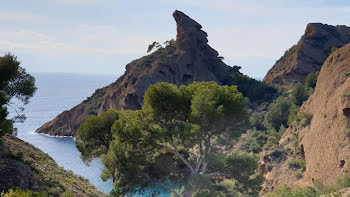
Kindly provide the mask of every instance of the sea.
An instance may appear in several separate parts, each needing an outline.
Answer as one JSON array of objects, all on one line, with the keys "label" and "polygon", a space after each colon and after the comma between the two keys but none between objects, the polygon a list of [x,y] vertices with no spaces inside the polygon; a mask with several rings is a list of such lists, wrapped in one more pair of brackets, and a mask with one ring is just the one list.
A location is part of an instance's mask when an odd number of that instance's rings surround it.
[{"label": "sea", "polygon": [[[105,192],[107,195],[113,188],[112,180],[104,181],[100,177],[103,166],[100,160],[96,159],[87,164],[82,161],[80,157],[80,153],[77,149],[74,139],[69,137],[51,137],[46,135],[34,133],[36,129],[54,118],[63,111],[68,110],[80,103],[94,92],[98,88],[108,85],[117,79],[119,75],[89,75],[77,74],[55,73],[32,73],[36,80],[37,91],[30,101],[25,107],[24,113],[27,118],[24,123],[16,123],[15,126],[17,129],[17,137],[32,144],[50,156],[56,161],[58,165],[63,167],[67,170],[70,170],[79,175],[88,179],[90,183],[96,186],[98,190]],[[134,195],[134,197],[148,196],[151,194],[147,193]],[[170,196],[167,192],[158,195],[162,197]],[[9,107],[10,117],[16,113]]]}]

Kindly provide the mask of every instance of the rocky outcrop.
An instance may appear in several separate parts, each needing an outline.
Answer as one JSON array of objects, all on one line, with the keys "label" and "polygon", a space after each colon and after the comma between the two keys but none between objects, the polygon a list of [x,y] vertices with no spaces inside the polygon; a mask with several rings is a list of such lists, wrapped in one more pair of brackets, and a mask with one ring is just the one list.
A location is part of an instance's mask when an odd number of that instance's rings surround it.
[{"label": "rocky outcrop", "polygon": [[[334,52],[325,62],[320,72],[315,90],[309,99],[304,103],[300,109],[299,116],[303,114],[308,114],[312,117],[311,121],[302,121],[298,124],[294,123],[286,132],[280,141],[280,145],[282,145],[286,151],[296,149],[296,159],[305,161],[306,167],[305,171],[300,179],[294,180],[290,179],[286,180],[282,177],[292,177],[293,173],[284,169],[288,164],[288,160],[293,159],[293,154],[289,154],[289,158],[283,164],[275,165],[273,169],[266,174],[265,191],[268,191],[280,185],[286,184],[292,187],[310,185],[316,180],[320,180],[327,185],[334,184],[337,178],[341,177],[350,171],[350,73],[350,43]],[[293,137],[298,141],[294,143]]]},{"label": "rocky outcrop", "polygon": [[58,196],[67,191],[71,192],[74,196],[81,197],[91,196],[92,197],[101,197],[108,196],[99,191],[85,179],[72,173],[71,171],[67,171],[57,165],[53,159],[41,151],[30,144],[10,135],[2,137],[3,144],[0,147],[0,192],[18,188],[25,190],[42,191],[46,191],[51,196]]},{"label": "rocky outcrop", "polygon": [[332,47],[336,47],[340,48],[350,42],[350,28],[346,26],[334,26],[317,23],[311,23],[306,26],[305,34],[301,38],[297,44],[285,52],[284,56],[282,56],[268,72],[263,81],[272,84],[288,86],[293,84],[296,82],[303,82],[308,74],[312,72],[319,71],[324,62],[331,52]]},{"label": "rocky outcrop", "polygon": [[167,82],[179,85],[185,85],[190,84],[195,81],[214,81],[220,84],[224,80],[226,71],[230,68],[218,57],[218,52],[213,49],[208,45],[207,34],[202,30],[202,26],[180,11],[174,11],[173,16],[177,24],[177,36],[175,41],[171,41],[169,45],[156,51],[149,55],[133,61],[127,65],[125,73],[114,83],[104,88],[98,90],[89,98],[73,108],[60,114],[53,120],[40,127],[36,132],[63,136],[74,136],[80,124],[90,116],[100,114],[105,111],[111,109],[130,109],[135,110],[140,109],[143,104],[143,95],[150,85],[160,82]]}]

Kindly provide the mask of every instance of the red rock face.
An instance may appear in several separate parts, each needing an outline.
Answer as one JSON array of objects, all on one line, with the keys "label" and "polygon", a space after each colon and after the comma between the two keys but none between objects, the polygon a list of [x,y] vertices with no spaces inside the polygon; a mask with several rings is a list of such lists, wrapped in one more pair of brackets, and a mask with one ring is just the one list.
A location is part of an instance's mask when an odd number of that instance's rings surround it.
[{"label": "red rock face", "polygon": [[308,24],[304,34],[288,55],[283,57],[275,63],[275,64],[268,72],[263,81],[272,84],[289,86],[297,82],[304,82],[307,75],[311,72],[319,71],[327,57],[328,57],[332,47],[336,47],[340,48],[350,42],[350,28],[345,26],[334,26],[317,23]]},{"label": "red rock face", "polygon": [[175,11],[173,15],[177,24],[177,36],[176,40],[166,47],[160,49],[149,55],[133,61],[126,66],[126,71],[117,81],[95,93],[88,99],[84,101],[70,110],[62,113],[53,120],[40,127],[36,132],[62,136],[63,135],[70,136],[74,136],[81,123],[86,120],[89,116],[100,114],[107,110],[114,109],[121,109],[119,110],[130,109],[135,110],[140,109],[143,104],[143,95],[150,85],[160,82],[167,82],[179,85],[188,85],[195,81],[214,81],[220,84],[224,79],[226,72],[229,68],[218,56],[218,52],[211,48],[208,44],[207,33],[202,30],[202,26],[192,19],[180,11]]},{"label": "red rock face", "polygon": [[[300,148],[300,153],[295,157],[299,160],[305,161],[306,169],[301,179],[297,179],[294,175],[295,171],[291,170],[288,166],[288,161],[293,159],[291,154],[282,162],[277,164],[273,164],[271,171],[265,174],[266,180],[264,186],[264,191],[268,192],[279,186],[286,184],[292,187],[312,186],[315,180],[320,180],[326,185],[330,185],[335,183],[336,179],[342,177],[346,173],[350,172],[350,80],[350,44],[348,44],[333,53],[324,63],[320,72],[315,90],[308,100],[301,106],[299,113],[305,113],[312,114],[312,119],[310,123],[304,126],[293,124],[289,127],[280,140],[280,146],[283,151],[287,153],[296,148]],[[296,144],[293,144],[293,136],[296,136]]]}]

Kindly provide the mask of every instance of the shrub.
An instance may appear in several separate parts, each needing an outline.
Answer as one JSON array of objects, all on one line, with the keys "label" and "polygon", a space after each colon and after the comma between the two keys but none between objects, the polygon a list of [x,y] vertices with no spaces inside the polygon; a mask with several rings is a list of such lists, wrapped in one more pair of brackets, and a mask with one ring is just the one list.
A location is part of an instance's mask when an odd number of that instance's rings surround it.
[{"label": "shrub", "polygon": [[294,175],[297,179],[301,179],[303,175],[303,171],[300,169],[298,170],[294,173]]},{"label": "shrub", "polygon": [[333,54],[333,53],[339,49],[339,48],[335,46],[331,48],[330,51],[329,55]]},{"label": "shrub", "polygon": [[252,127],[258,130],[264,130],[265,128],[263,124],[264,118],[264,117],[263,113],[259,112],[253,112],[250,118],[250,122],[252,126]]},{"label": "shrub", "polygon": [[284,98],[280,96],[280,97],[277,98],[276,102],[272,104],[270,109],[266,114],[264,118],[264,123],[263,123],[266,128],[273,128],[277,131],[280,127],[282,125],[286,127],[289,125],[287,125],[288,121],[288,117],[290,113],[290,110],[293,105],[293,103],[290,99],[286,98]]},{"label": "shrub", "polygon": [[279,187],[272,192],[271,193],[267,193],[266,197],[316,197],[317,195],[315,189],[314,189],[311,187],[299,188],[294,190],[289,187],[285,185],[280,187]]},{"label": "shrub", "polygon": [[312,87],[310,88],[315,88],[317,82],[318,74],[319,76],[319,71],[315,72],[313,72],[308,74],[305,80],[305,86]]},{"label": "shrub", "polygon": [[313,114],[312,113],[308,113],[304,112],[300,114],[299,114],[296,119],[297,124],[302,127],[306,127],[306,126],[310,125],[313,117]]},{"label": "shrub", "polygon": [[275,62],[277,63],[284,63],[294,52],[296,48],[296,45],[293,45],[292,47],[285,51],[284,55],[279,59]]},{"label": "shrub", "polygon": [[292,105],[290,111],[288,118],[288,122],[287,120],[288,127],[289,126],[296,120],[298,112],[299,112],[299,107],[295,105]]},{"label": "shrub", "polygon": [[300,82],[296,84],[293,88],[292,92],[292,96],[296,105],[301,106],[305,100],[306,101],[308,99],[309,95],[307,88],[301,83]]},{"label": "shrub", "polygon": [[304,161],[300,160],[296,160],[292,159],[293,160],[290,160],[288,164],[289,166],[289,168],[297,169],[301,169],[302,171],[302,172],[306,170],[306,165]]},{"label": "shrub", "polygon": [[74,197],[74,194],[70,191],[64,191],[66,192],[62,193],[60,197]]},{"label": "shrub", "polygon": [[34,192],[30,190],[15,189],[17,190],[10,189],[7,193],[3,192],[0,195],[2,197],[48,197],[48,196],[47,192]]},{"label": "shrub", "polygon": [[345,131],[346,136],[349,137],[350,137],[350,128],[346,128]]}]

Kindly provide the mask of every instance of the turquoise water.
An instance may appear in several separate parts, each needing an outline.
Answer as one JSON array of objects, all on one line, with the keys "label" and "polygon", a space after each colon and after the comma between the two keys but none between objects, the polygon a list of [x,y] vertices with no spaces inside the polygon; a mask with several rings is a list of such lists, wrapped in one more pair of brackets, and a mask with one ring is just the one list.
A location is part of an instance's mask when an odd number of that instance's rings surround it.
[{"label": "turquoise water", "polygon": [[[73,107],[78,104],[92,94],[95,89],[105,86],[116,80],[118,76],[108,75],[104,76],[98,75],[57,74],[32,74],[36,79],[37,92],[26,107],[24,112],[28,119],[23,123],[16,123],[15,127],[19,129],[17,136],[21,139],[30,143],[50,155],[56,161],[59,166],[63,166],[67,170],[71,170],[76,174],[80,175],[86,178],[100,190],[108,194],[113,189],[112,181],[108,181],[104,182],[99,178],[103,167],[99,159],[94,160],[87,166],[80,158],[80,154],[76,147],[75,142],[72,138],[63,138],[51,137],[34,133],[36,129],[48,121],[53,119],[60,113]],[[144,192],[146,193],[133,196],[136,197],[151,196],[149,192]],[[158,197],[166,197],[170,194],[166,192],[162,192]]]}]

